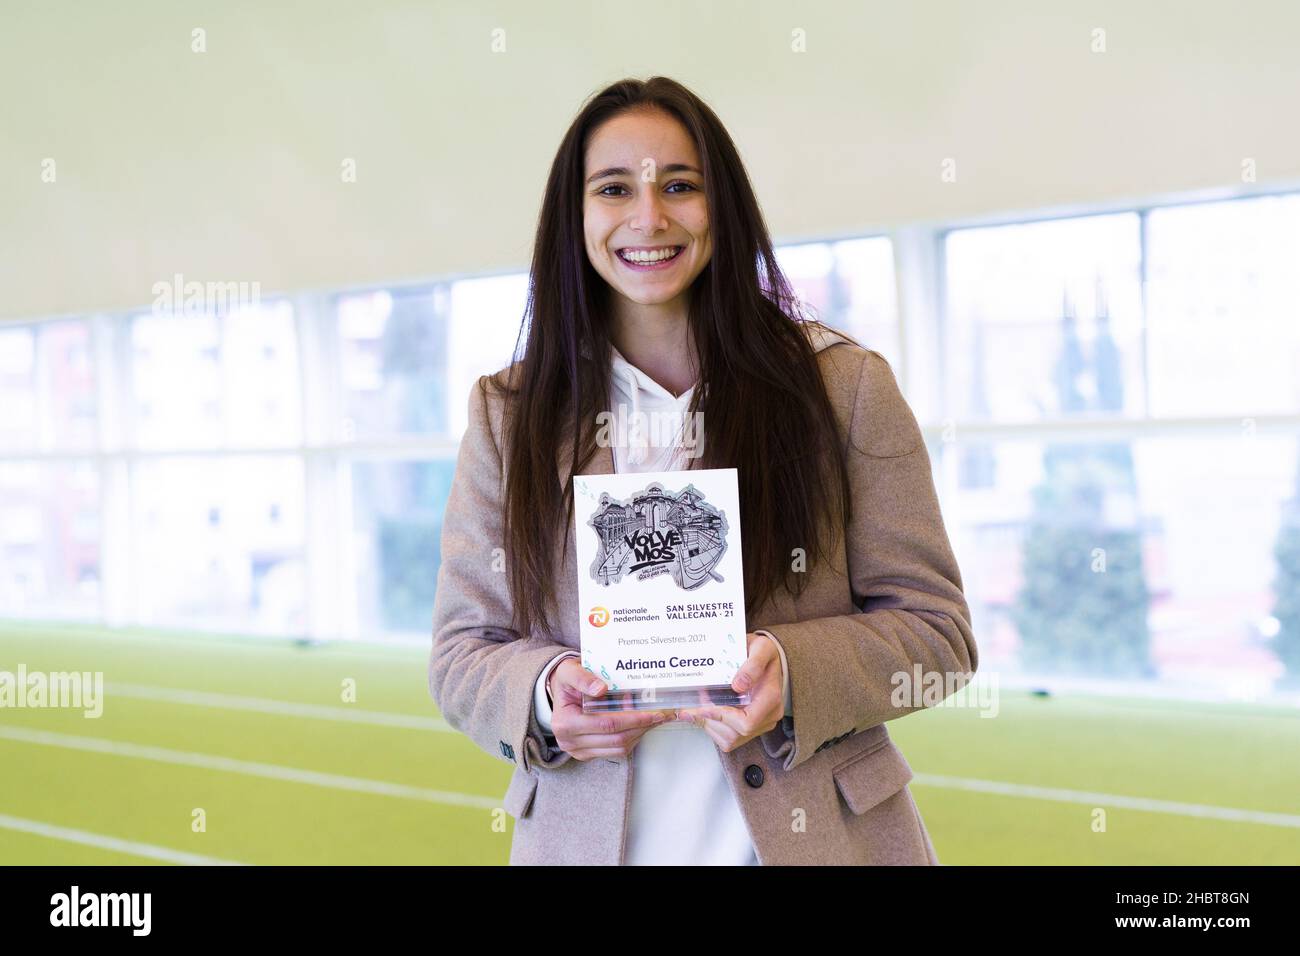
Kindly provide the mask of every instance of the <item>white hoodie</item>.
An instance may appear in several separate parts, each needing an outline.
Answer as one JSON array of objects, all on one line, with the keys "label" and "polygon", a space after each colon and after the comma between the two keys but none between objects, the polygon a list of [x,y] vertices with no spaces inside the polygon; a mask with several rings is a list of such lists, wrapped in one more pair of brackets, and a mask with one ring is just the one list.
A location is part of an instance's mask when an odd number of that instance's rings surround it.
[{"label": "white hoodie", "polygon": [[[687,722],[670,722],[647,730],[635,745],[625,865],[757,865],[757,854],[726,777],[717,745],[705,731]],[[684,421],[695,387],[676,397],[627,360],[612,346],[611,408],[618,420],[638,422],[638,414],[663,416],[659,420],[677,425]],[[650,443],[676,428],[656,433],[645,428],[627,433],[628,444],[613,443],[613,459],[617,473],[680,470],[687,463],[679,435],[664,446]],[[539,724],[549,733],[552,711],[545,687],[548,676],[561,659],[578,654],[569,650],[558,655],[537,679],[534,707]],[[845,339],[825,327],[809,325],[809,335],[817,352]],[[778,642],[768,632],[757,631],[770,637],[780,653],[786,715],[792,713],[787,662]],[[704,436],[693,435],[698,444]]]}]

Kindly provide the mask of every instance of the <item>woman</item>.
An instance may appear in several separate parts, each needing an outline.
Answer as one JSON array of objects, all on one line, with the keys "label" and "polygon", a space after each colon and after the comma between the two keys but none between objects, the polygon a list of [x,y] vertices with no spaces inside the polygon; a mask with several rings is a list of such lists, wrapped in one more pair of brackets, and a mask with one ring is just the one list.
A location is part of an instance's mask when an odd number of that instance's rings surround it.
[{"label": "woman", "polygon": [[[590,100],[567,131],[551,168],[536,236],[523,358],[471,390],[469,416],[444,520],[429,676],[430,691],[448,723],[515,767],[503,806],[516,819],[511,863],[714,863],[718,864],[939,863],[907,785],[912,772],[883,725],[921,706],[906,686],[916,667],[951,688],[970,679],[978,660],[960,575],[942,521],[923,437],[884,357],[805,319],[777,264],[757,202],[734,145],[715,113],[680,83],[657,77],[617,82]],[[749,655],[733,686],[752,695],[749,706],[583,714],[582,694],[605,694],[607,687],[579,665],[572,475],[692,467],[738,469]],[[703,423],[703,442],[603,442],[597,419],[630,410],[675,412]]]}]

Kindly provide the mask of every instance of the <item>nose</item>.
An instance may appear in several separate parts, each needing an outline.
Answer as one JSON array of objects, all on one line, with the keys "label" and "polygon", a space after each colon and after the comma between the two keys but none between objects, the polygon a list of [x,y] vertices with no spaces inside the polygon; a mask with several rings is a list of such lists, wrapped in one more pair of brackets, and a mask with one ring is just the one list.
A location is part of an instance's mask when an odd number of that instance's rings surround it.
[{"label": "nose", "polygon": [[636,201],[631,227],[642,234],[649,235],[667,228],[667,223],[657,182],[642,183],[643,188]]}]

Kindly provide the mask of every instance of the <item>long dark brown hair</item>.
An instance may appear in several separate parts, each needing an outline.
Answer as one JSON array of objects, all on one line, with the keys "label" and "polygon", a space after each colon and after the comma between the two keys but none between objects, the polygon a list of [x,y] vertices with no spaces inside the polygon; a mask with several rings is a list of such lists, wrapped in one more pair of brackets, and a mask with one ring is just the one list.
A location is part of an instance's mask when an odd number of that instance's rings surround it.
[{"label": "long dark brown hair", "polygon": [[[574,507],[571,477],[588,463],[597,450],[597,415],[607,409],[611,370],[608,302],[612,291],[588,261],[584,241],[584,159],[589,137],[606,121],[633,110],[659,110],[681,121],[700,154],[713,252],[691,287],[688,319],[703,386],[695,390],[687,414],[702,413],[706,441],[695,467],[737,467],[747,616],[783,586],[797,595],[807,577],[793,570],[795,549],[801,549],[809,566],[826,555],[832,527],[848,519],[850,495],[844,454],[814,348],[804,331],[808,318],[779,267],[754,191],[733,142],[715,113],[697,96],[675,80],[658,77],[617,81],[588,100],[565,134],[550,169],[534,242],[528,298],[513,365],[490,378],[506,395],[503,515],[515,628],[525,638],[539,631],[553,637],[551,609],[557,608],[555,553],[558,542],[565,542]],[[558,458],[571,439],[570,460]]]}]

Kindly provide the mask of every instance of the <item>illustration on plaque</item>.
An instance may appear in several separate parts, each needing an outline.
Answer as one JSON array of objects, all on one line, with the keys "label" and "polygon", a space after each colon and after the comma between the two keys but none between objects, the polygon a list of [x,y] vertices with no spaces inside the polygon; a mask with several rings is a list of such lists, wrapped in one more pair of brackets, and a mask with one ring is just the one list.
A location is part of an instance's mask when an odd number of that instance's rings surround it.
[{"label": "illustration on plaque", "polygon": [[626,501],[614,500],[606,492],[600,495],[599,508],[586,523],[596,531],[600,545],[590,572],[593,579],[605,585],[617,583],[630,573],[639,580],[670,573],[677,585],[685,590],[695,590],[709,580],[723,581],[714,570],[726,551],[728,525],[724,514],[706,503],[702,495],[691,485],[674,496],[657,483],[652,483]]}]

